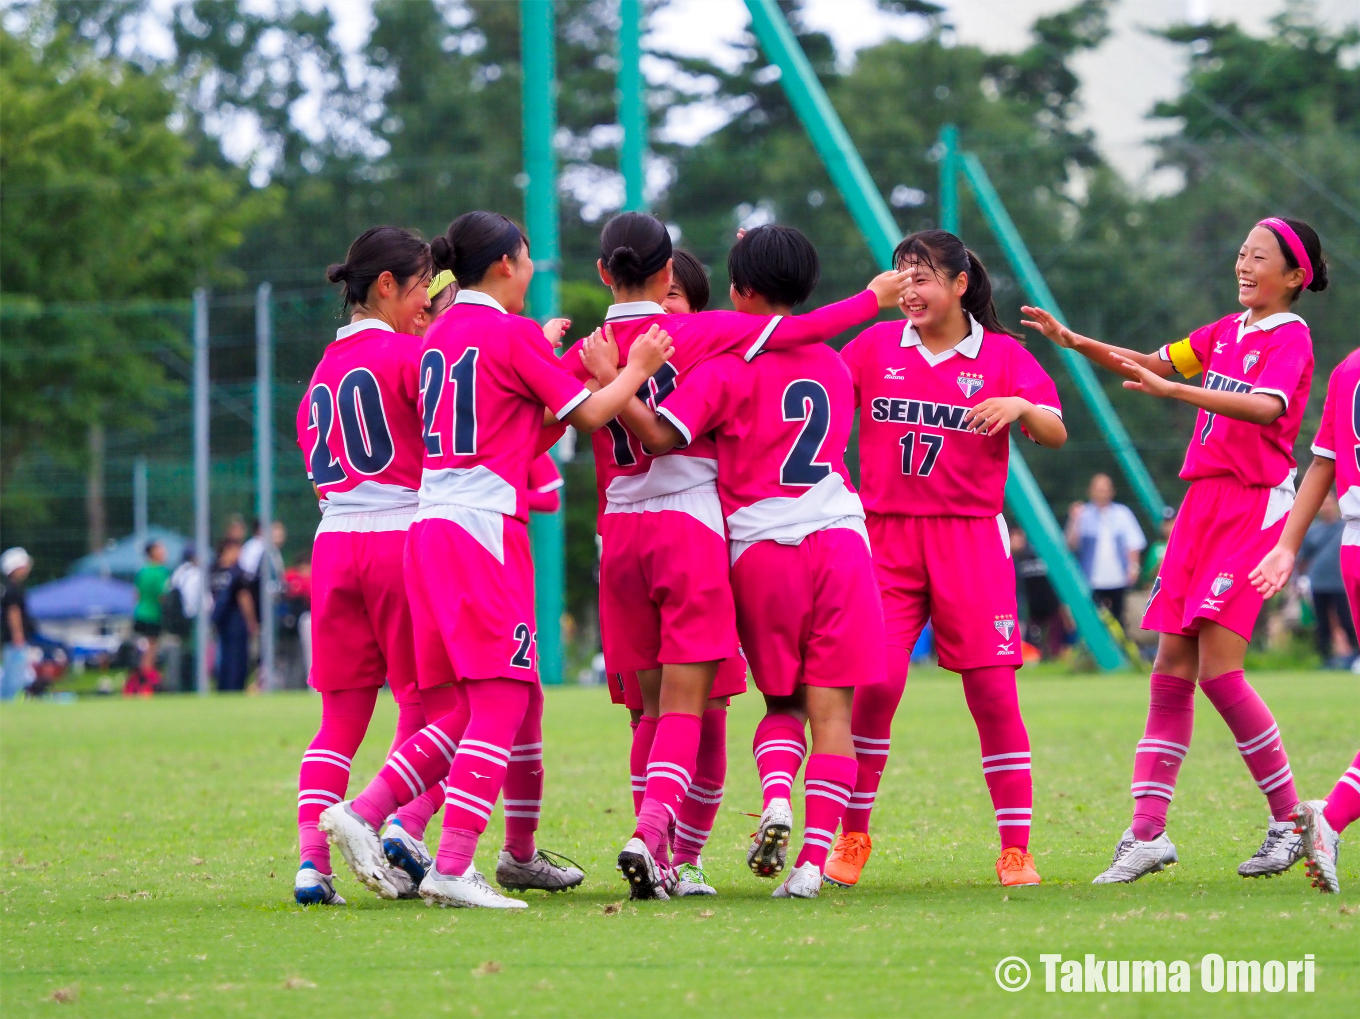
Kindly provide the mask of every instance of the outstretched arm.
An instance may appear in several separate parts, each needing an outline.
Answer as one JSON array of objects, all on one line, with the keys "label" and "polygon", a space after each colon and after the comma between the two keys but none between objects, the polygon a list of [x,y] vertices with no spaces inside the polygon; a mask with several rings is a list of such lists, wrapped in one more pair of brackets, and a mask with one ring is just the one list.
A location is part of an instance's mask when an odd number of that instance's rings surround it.
[{"label": "outstretched arm", "polygon": [[1128,374],[1119,366],[1122,361],[1132,362],[1163,378],[1169,377],[1176,369],[1170,362],[1163,360],[1158,353],[1145,353],[1105,343],[1076,333],[1061,323],[1049,312],[1041,308],[1030,306],[1022,306],[1022,313],[1029,317],[1022,320],[1022,325],[1040,332],[1057,345],[1077,352],[1103,367],[1124,374]]},{"label": "outstretched arm", "polygon": [[1270,597],[1282,590],[1292,574],[1298,553],[1307,531],[1335,482],[1335,460],[1317,455],[1304,478],[1278,543],[1249,575],[1250,581],[1263,596]]},{"label": "outstretched arm", "polygon": [[1269,393],[1236,393],[1223,390],[1211,390],[1196,386],[1174,382],[1129,359],[1117,355],[1114,359],[1117,370],[1129,378],[1123,384],[1124,388],[1147,393],[1154,396],[1175,399],[1218,415],[1260,425],[1267,425],[1277,419],[1286,409],[1285,401],[1277,395]]}]

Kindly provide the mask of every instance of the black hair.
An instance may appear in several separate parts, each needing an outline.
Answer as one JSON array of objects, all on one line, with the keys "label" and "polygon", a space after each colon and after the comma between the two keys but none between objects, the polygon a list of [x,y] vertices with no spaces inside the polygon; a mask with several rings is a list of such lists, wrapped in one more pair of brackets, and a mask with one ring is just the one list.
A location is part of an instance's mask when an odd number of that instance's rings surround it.
[{"label": "black hair", "polygon": [[709,279],[706,270],[696,256],[686,250],[677,248],[672,251],[674,281],[683,293],[692,312],[701,312],[707,307],[711,294]]},{"label": "black hair", "polygon": [[475,210],[457,217],[443,236],[435,238],[430,244],[434,269],[441,271],[446,268],[452,271],[460,287],[472,286],[481,282],[490,266],[508,255],[512,261],[518,259],[521,246],[528,247],[528,238],[516,223],[502,214]]},{"label": "black hair", "polygon": [[672,241],[666,226],[654,216],[638,212],[625,212],[611,218],[602,229],[600,240],[600,259],[618,287],[629,289],[639,287],[649,278],[663,269],[673,255]]},{"label": "black hair", "polygon": [[968,283],[960,302],[963,308],[987,331],[1009,335],[1019,340],[1020,335],[1003,324],[997,314],[992,297],[992,285],[985,266],[977,255],[966,247],[956,235],[940,229],[930,229],[909,234],[896,248],[893,255],[893,264],[900,271],[913,261],[926,265],[933,272],[953,280],[961,273],[967,273]]},{"label": "black hair", "polygon": [[153,549],[162,543],[156,539],[152,539],[147,541],[144,547],[144,555],[149,557]]},{"label": "black hair", "polygon": [[[1324,291],[1328,285],[1328,264],[1322,252],[1321,243],[1316,231],[1304,221],[1282,217],[1283,221],[1293,230],[1302,244],[1313,269],[1313,278],[1306,289],[1316,292]],[[1298,269],[1300,265],[1289,244],[1275,227],[1265,224],[1278,242],[1288,269]],[[1304,288],[1300,287],[1294,290],[1291,296],[1291,302],[1298,300]]]},{"label": "black hair", "polygon": [[804,234],[791,227],[776,225],[763,225],[747,231],[730,250],[728,260],[728,273],[731,284],[739,294],[760,296],[775,305],[793,307],[806,301],[818,283],[820,276],[820,264],[816,249]]},{"label": "black hair", "polygon": [[350,245],[345,262],[329,266],[326,275],[330,283],[343,283],[343,310],[348,311],[351,307],[365,303],[372,285],[384,271],[390,271],[399,283],[404,285],[410,278],[422,276],[429,270],[431,262],[430,245],[411,231],[391,226],[378,226],[365,231]]}]

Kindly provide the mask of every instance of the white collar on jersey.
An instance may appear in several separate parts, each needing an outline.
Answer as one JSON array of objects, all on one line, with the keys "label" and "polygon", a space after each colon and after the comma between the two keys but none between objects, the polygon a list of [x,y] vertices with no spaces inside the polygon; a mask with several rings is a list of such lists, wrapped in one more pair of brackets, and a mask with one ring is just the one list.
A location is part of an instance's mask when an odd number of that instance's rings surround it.
[{"label": "white collar on jersey", "polygon": [[506,310],[496,299],[482,292],[466,289],[460,289],[454,300],[453,304],[475,304],[491,308],[505,314]]},{"label": "white collar on jersey", "polygon": [[606,312],[605,322],[628,318],[632,318],[666,314],[665,309],[660,305],[650,301],[638,301],[612,304]]},{"label": "white collar on jersey", "polygon": [[1306,326],[1305,320],[1297,314],[1284,312],[1269,316],[1250,326],[1245,325],[1250,314],[1249,310],[1243,312],[1238,318],[1238,332],[1237,339],[1239,343],[1245,334],[1254,330],[1268,332],[1290,322],[1298,322]]},{"label": "white collar on jersey", "polygon": [[965,311],[971,325],[970,334],[954,347],[937,354],[932,354],[923,344],[919,335],[912,323],[907,322],[904,328],[901,343],[902,348],[917,347],[922,357],[933,367],[945,361],[957,352],[970,359],[976,359],[980,353],[984,331],[980,323]]},{"label": "white collar on jersey", "polygon": [[342,327],[337,330],[336,339],[341,340],[365,330],[374,329],[391,332],[396,331],[392,326],[383,320],[372,318],[365,318]]}]

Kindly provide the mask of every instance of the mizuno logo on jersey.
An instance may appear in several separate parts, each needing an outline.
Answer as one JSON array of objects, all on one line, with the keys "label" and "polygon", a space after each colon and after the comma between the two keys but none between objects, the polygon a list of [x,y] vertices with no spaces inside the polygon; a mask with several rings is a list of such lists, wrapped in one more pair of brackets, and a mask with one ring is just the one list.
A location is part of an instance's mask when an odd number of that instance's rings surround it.
[{"label": "mizuno logo on jersey", "polygon": [[907,369],[905,367],[899,368],[892,368],[890,367],[886,369],[885,380],[893,380],[902,381],[906,379],[902,373]]},{"label": "mizuno logo on jersey", "polygon": [[929,401],[881,398],[875,398],[871,405],[871,416],[874,421],[925,425],[953,430],[966,430],[962,421],[969,408]]},{"label": "mizuno logo on jersey", "polygon": [[1235,379],[1213,371],[1207,371],[1203,387],[1207,390],[1222,390],[1239,393],[1251,391],[1252,383]]},{"label": "mizuno logo on jersey", "polygon": [[957,378],[957,384],[967,400],[971,399],[983,386],[985,381],[983,375],[975,373],[963,372]]}]

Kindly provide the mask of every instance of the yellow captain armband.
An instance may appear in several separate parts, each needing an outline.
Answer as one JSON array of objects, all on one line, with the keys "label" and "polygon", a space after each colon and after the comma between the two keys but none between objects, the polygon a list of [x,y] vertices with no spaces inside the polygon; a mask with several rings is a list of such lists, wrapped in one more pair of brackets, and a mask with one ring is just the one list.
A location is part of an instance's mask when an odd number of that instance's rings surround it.
[{"label": "yellow captain armband", "polygon": [[1193,349],[1189,337],[1166,346],[1168,358],[1177,372],[1186,378],[1192,378],[1197,375],[1203,370],[1203,366]]}]

